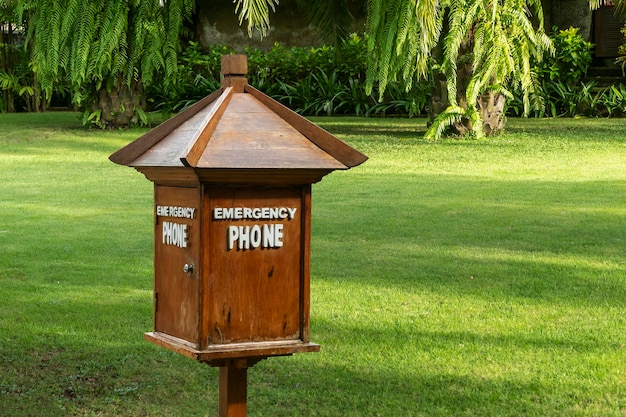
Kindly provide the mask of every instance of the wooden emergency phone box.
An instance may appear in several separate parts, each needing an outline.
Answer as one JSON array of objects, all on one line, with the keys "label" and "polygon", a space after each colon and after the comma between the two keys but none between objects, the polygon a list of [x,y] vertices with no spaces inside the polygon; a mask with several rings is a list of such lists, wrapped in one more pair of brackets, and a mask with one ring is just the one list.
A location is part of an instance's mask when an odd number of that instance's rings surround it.
[{"label": "wooden emergency phone box", "polygon": [[366,156],[247,84],[247,61],[244,55],[228,55],[222,59],[222,87],[193,106],[168,120],[112,155],[110,159],[116,163],[133,167],[154,182],[154,329],[144,336],[151,342],[213,366],[223,366],[224,361],[240,358],[259,358],[320,350],[318,345],[310,342],[309,319],[310,304],[309,281],[311,218],[311,185],[332,171],[348,169],[365,161]]}]

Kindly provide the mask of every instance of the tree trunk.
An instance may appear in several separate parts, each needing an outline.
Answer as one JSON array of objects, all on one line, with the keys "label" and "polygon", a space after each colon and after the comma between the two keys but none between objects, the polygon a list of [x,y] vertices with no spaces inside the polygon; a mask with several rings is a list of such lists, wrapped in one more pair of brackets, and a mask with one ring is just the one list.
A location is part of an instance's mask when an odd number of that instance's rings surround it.
[{"label": "tree trunk", "polygon": [[[4,27],[0,32],[0,50],[2,53],[0,56],[0,70],[8,74],[12,74],[15,58],[13,48],[13,44],[14,40],[13,35],[13,24],[9,22],[6,26],[6,33]],[[11,113],[15,112],[15,98],[11,88],[2,92],[2,99],[4,102],[4,107],[6,112]]]},{"label": "tree trunk", "polygon": [[430,106],[428,107],[429,125],[439,114],[443,113],[450,104],[448,97],[447,88],[445,78],[441,73],[436,73],[431,93],[431,99]]},{"label": "tree trunk", "polygon": [[[482,128],[485,136],[490,136],[499,133],[504,129],[507,119],[505,113],[506,97],[500,93],[488,92],[477,98],[478,111],[480,111],[482,122]],[[445,85],[441,86],[436,83],[431,100],[431,105],[429,109],[429,113],[430,123],[450,105],[447,99],[447,92]],[[460,122],[456,123],[450,127],[450,134],[455,135],[463,135],[471,131],[473,127],[469,119],[463,118]],[[467,104],[464,97],[459,97],[458,102],[462,107],[466,108]]]},{"label": "tree trunk", "polygon": [[483,123],[483,131],[486,136],[490,136],[503,130],[507,119],[504,111],[506,102],[506,98],[503,94],[491,92],[484,94],[479,98],[478,103],[481,114],[481,118]]},{"label": "tree trunk", "polygon": [[[489,92],[477,97],[477,104],[481,117],[483,126],[482,127],[485,136],[490,136],[498,133],[504,129],[506,122],[506,118],[505,113],[506,97],[500,93]],[[450,104],[447,90],[445,77],[441,74],[435,81],[431,99],[431,104],[429,110],[429,117],[431,123],[439,114],[443,113]],[[466,68],[459,66],[457,73],[458,77],[457,86],[457,102],[462,108],[467,108],[466,92],[471,76],[471,68]],[[468,118],[463,118],[460,122],[456,123],[449,128],[452,135],[464,135],[471,131],[473,126]]]},{"label": "tree trunk", "polygon": [[[488,92],[476,98],[476,102],[483,124],[482,128],[485,136],[490,136],[503,130],[506,123],[504,111],[506,100],[505,95]],[[466,97],[467,89],[472,78],[474,69],[470,61],[466,57],[472,52],[473,33],[469,33],[467,40],[460,46],[456,75],[457,90],[456,95],[456,101],[460,107],[467,109],[468,105]],[[429,117],[429,124],[440,114],[444,112],[450,105],[447,87],[447,80],[444,74],[438,72],[434,74],[435,79],[431,96],[431,104],[428,111]],[[464,117],[461,121],[449,127],[449,133],[453,135],[464,135],[473,130],[472,121]],[[443,42],[440,42],[432,52],[437,62],[443,62],[444,49]],[[441,40],[448,34],[448,15],[446,10]]]},{"label": "tree trunk", "polygon": [[146,106],[142,83],[139,81],[133,81],[129,87],[122,79],[118,79],[116,84],[109,88],[103,87],[95,93],[96,100],[91,107],[92,112],[100,111],[100,116],[97,122],[101,127],[111,128],[124,127],[128,127],[138,122],[136,110],[143,110]]}]

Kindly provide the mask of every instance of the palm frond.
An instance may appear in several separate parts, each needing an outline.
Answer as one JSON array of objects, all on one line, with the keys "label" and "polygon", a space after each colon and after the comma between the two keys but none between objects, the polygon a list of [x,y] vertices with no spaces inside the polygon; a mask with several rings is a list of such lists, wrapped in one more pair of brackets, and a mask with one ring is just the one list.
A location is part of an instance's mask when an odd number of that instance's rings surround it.
[{"label": "palm frond", "polygon": [[[529,63],[531,57],[537,58],[552,47],[549,39],[543,30],[543,14],[540,0],[450,0],[446,1],[424,0],[369,0],[367,29],[369,58],[367,80],[368,92],[375,81],[379,82],[379,91],[383,92],[387,82],[399,75],[408,87],[416,76],[423,77],[430,71],[428,62],[433,59],[433,48],[439,44],[438,64],[445,78],[450,107],[428,132],[434,135],[441,134],[452,121],[459,117],[459,108],[464,108],[464,117],[471,122],[476,135],[480,136],[480,114],[477,110],[479,96],[490,90],[504,91],[507,84],[519,85],[523,91],[526,109],[541,105],[536,94],[537,88],[536,77],[531,71]],[[464,76],[468,71],[470,75],[469,82],[459,82],[459,76]],[[442,40],[442,31],[445,25],[446,31]]]},{"label": "palm frond", "polygon": [[460,122],[465,114],[465,110],[461,106],[449,106],[449,107],[436,117],[424,136],[425,139],[432,141],[437,140],[443,136],[446,130],[455,124]]},{"label": "palm frond", "polygon": [[241,25],[245,21],[247,21],[247,28],[249,36],[251,37],[254,30],[258,30],[263,38],[266,34],[270,26],[269,17],[269,10],[275,11],[275,5],[278,5],[278,0],[235,0],[235,13],[239,13],[239,24]]},{"label": "palm frond", "polygon": [[595,10],[604,5],[615,5],[618,14],[622,20],[626,20],[626,1],[622,0],[613,1],[609,0],[589,0],[589,6],[591,10]]}]

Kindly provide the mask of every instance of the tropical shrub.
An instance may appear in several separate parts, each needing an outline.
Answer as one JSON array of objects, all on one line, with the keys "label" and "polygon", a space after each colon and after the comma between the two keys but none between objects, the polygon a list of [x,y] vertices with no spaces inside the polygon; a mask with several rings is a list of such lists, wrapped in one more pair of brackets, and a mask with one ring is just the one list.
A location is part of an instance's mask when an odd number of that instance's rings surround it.
[{"label": "tropical shrub", "polygon": [[543,80],[547,79],[551,81],[559,81],[566,84],[576,85],[586,76],[588,68],[592,62],[592,49],[593,45],[589,42],[585,41],[579,33],[579,28],[570,27],[564,30],[559,30],[554,26],[551,37],[554,47],[554,55],[545,53],[540,63],[535,61],[535,67],[538,77]]},{"label": "tropical shrub", "polygon": [[624,41],[621,46],[620,46],[618,51],[620,55],[621,56],[617,59],[617,63],[621,65],[623,73],[626,74],[626,23],[623,28],[622,27],[621,32],[624,36]]},{"label": "tropical shrub", "polygon": [[0,44],[0,47],[5,50],[12,50],[16,59],[10,65],[0,69],[0,90],[5,94],[2,94],[4,105],[4,109],[0,108],[0,110],[11,112],[24,110],[29,111],[33,111],[33,97],[35,94],[35,87],[33,87],[33,75],[28,66],[28,62],[22,49],[10,44]]},{"label": "tropical shrub", "polygon": [[28,55],[24,47],[24,34],[23,25],[19,25],[15,20],[13,6],[0,3],[0,112],[31,111],[34,107],[36,88],[33,83],[33,74],[28,65]]},{"label": "tropical shrub", "polygon": [[603,117],[622,117],[626,116],[626,86],[620,83],[621,84],[607,87],[598,93],[595,100],[596,104],[593,108],[595,111],[594,116]]},{"label": "tropical shrub", "polygon": [[[535,92],[537,100],[543,104],[530,113],[536,117],[572,117],[579,114],[593,115],[597,111],[596,106],[600,97],[596,91],[594,82],[584,82],[587,71],[592,61],[592,44],[584,40],[579,33],[579,28],[570,27],[564,31],[554,27],[550,37],[554,46],[554,53],[544,53],[541,59],[531,61],[532,71],[536,75],[538,87]],[[522,115],[522,97],[520,91],[513,90],[513,96],[509,101],[507,110],[509,114],[516,116]]]}]

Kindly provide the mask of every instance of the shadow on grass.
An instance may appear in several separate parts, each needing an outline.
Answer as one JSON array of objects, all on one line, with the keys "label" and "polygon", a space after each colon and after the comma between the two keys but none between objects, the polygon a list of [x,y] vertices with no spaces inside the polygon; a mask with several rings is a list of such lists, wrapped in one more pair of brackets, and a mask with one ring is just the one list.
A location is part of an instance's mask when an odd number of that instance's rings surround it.
[{"label": "shadow on grass", "polygon": [[[571,119],[563,118],[555,119],[509,118],[505,130],[505,135],[493,137],[489,140],[507,139],[506,134],[519,134],[543,137],[547,136],[556,137],[574,142],[596,141],[600,142],[613,141],[623,142],[623,120],[619,118],[607,119]],[[381,135],[394,138],[403,138],[410,137],[421,139],[426,131],[428,118],[390,118],[336,117],[331,118],[321,117],[315,117],[311,120],[335,135],[348,135],[352,137],[380,137]],[[451,143],[476,142],[466,139],[453,138],[443,138],[440,142]]]},{"label": "shadow on grass", "polygon": [[[430,331],[345,320],[332,320],[313,317],[313,340],[322,343],[322,353],[267,359],[249,370],[249,415],[298,416],[421,416],[473,415],[478,416],[561,415],[587,401],[589,381],[578,381],[576,388],[556,379],[552,384],[550,377],[535,379],[532,374],[515,371],[516,363],[506,363],[501,357],[484,360],[485,366],[504,367],[501,371],[485,370],[484,374],[472,362],[484,352],[513,352],[519,362],[532,360],[532,352],[589,352],[601,350],[602,346],[590,339],[567,340],[558,337],[518,335],[492,335],[467,331]],[[34,409],[44,410],[37,416],[92,415],[170,415],[183,416],[210,415],[217,410],[217,371],[143,341],[141,335],[148,328],[150,305],[131,302],[112,291],[99,302],[67,299],[60,309],[57,305],[45,318],[46,304],[28,308],[29,313],[41,318],[34,323],[15,322],[10,336],[4,331],[0,348],[0,362],[3,372],[0,378],[0,404],[7,416],[31,416]],[[455,352],[453,357],[438,357],[438,352]],[[535,364],[536,372],[542,374],[541,364]],[[448,361],[456,362],[458,369],[448,365]],[[573,391],[564,394],[564,386]]]},{"label": "shadow on grass", "polygon": [[540,136],[544,136],[548,135],[565,139],[570,139],[574,142],[596,141],[599,142],[612,142],[616,141],[623,142],[623,119],[618,118],[606,119],[583,118],[575,119],[560,118],[558,119],[531,119],[510,118],[506,128],[506,132],[517,134],[530,134]]},{"label": "shadow on grass", "polygon": [[54,286],[38,285],[34,294],[15,294],[9,305],[3,304],[11,314],[6,320],[0,317],[0,412],[3,417],[50,417],[74,415],[89,416],[184,416],[209,415],[212,409],[217,410],[217,371],[176,354],[155,346],[143,339],[143,333],[152,330],[152,306],[150,290],[139,290],[111,282],[79,286],[58,285]]},{"label": "shadow on grass", "polygon": [[[405,180],[399,190],[388,184],[385,178],[368,178],[343,195],[322,195],[323,204],[314,205],[312,266],[314,279],[347,280],[369,285],[398,286],[405,288],[427,288],[448,293],[470,293],[496,297],[521,297],[577,305],[603,305],[622,306],[626,297],[626,268],[622,256],[626,249],[626,212],[624,208],[625,182],[593,181],[575,183],[530,181],[481,181],[474,178],[419,176],[410,188]],[[368,194],[369,189],[387,191],[393,198]]]},{"label": "shadow on grass", "polygon": [[420,363],[403,363],[401,375],[378,367],[354,367],[347,359],[332,364],[311,358],[301,365],[298,359],[271,359],[258,365],[249,372],[251,383],[249,391],[249,403],[250,415],[264,415],[253,411],[256,407],[271,411],[272,416],[450,416],[462,415],[473,416],[559,416],[576,405],[579,398],[572,398],[572,405],[559,402],[560,393],[554,392],[554,387],[543,383],[512,378],[490,378],[479,375],[438,373],[422,368]]}]

